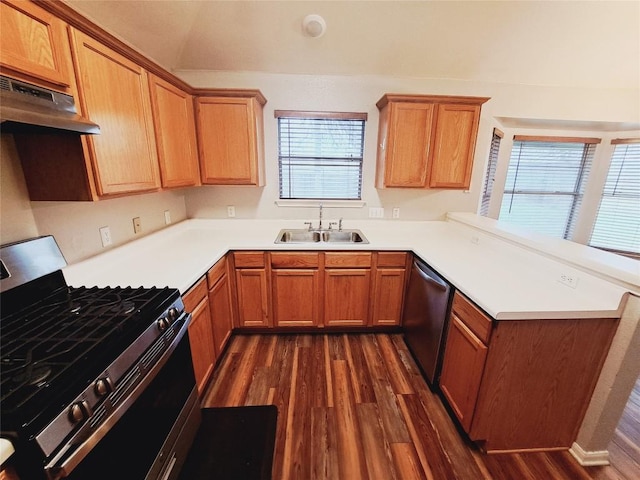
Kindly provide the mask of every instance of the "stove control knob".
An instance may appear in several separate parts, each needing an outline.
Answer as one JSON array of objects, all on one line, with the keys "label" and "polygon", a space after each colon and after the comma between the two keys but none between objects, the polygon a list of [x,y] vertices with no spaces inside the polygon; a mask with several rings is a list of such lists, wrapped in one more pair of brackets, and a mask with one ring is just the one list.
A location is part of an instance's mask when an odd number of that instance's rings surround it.
[{"label": "stove control knob", "polygon": [[157,320],[157,324],[160,331],[164,331],[170,326],[170,322],[168,318],[164,317],[162,317]]},{"label": "stove control knob", "polygon": [[178,311],[175,307],[171,307],[168,311],[168,315],[167,316],[170,321],[173,322],[178,318]]},{"label": "stove control knob", "polygon": [[114,386],[112,380],[108,377],[104,377],[99,379],[95,381],[94,387],[95,393],[99,396],[104,396],[110,393],[114,390]]},{"label": "stove control knob", "polygon": [[88,418],[91,414],[91,409],[87,401],[83,400],[72,404],[69,410],[69,418],[73,423],[77,423]]}]

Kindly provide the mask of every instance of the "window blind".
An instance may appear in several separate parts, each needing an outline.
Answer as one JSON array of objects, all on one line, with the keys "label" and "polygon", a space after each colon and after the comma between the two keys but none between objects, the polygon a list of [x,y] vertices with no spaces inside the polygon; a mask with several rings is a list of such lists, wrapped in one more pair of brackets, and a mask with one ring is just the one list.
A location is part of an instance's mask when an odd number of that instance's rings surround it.
[{"label": "window blind", "polygon": [[487,217],[489,208],[490,200],[493,189],[500,145],[503,135],[503,133],[499,130],[494,128],[493,133],[492,140],[490,148],[489,157],[484,183],[480,209],[479,214]]},{"label": "window blind", "polygon": [[364,130],[365,118],[360,114],[353,114],[353,118],[348,118],[348,114],[336,114],[336,118],[329,114],[309,114],[305,117],[304,112],[296,112],[293,116],[278,116],[278,143],[280,194],[280,199],[361,199]]},{"label": "window blind", "polygon": [[589,245],[616,251],[640,254],[640,143],[618,143],[615,147],[597,215]]},{"label": "window blind", "polygon": [[519,137],[515,136],[511,155],[499,219],[511,223],[523,226],[539,233],[561,238],[571,238],[582,199],[584,188],[590,169],[598,139],[578,139],[566,138],[556,139],[545,137]]}]

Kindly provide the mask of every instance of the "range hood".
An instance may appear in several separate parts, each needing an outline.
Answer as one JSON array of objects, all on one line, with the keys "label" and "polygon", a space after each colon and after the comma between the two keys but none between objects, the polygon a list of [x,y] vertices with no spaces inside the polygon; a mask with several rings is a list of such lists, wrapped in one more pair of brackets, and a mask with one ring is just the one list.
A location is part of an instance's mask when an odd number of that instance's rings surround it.
[{"label": "range hood", "polygon": [[86,134],[100,134],[99,126],[78,114],[72,96],[6,77],[0,75],[0,133],[63,133]]}]

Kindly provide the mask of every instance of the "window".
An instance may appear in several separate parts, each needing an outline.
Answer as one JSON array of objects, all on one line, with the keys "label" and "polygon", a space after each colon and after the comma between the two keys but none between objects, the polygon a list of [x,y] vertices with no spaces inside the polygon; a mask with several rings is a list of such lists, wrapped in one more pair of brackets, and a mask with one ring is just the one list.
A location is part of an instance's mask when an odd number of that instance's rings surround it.
[{"label": "window", "polygon": [[539,233],[570,240],[582,199],[584,188],[595,150],[595,145],[601,140],[588,138],[531,137],[523,136],[515,136],[509,164],[499,219],[511,223],[524,226]]},{"label": "window", "polygon": [[614,140],[611,144],[616,144],[609,169],[596,219],[589,244],[596,247],[627,253],[640,254],[640,140]]},{"label": "window", "polygon": [[275,115],[278,119],[278,151],[280,199],[312,199],[361,200],[363,155],[364,125],[367,118],[367,113],[300,112],[296,111],[276,111]]},{"label": "window", "polygon": [[494,128],[489,155],[489,160],[485,177],[479,214],[486,217],[488,214],[490,200],[493,188],[498,158],[500,143],[503,137],[503,133],[499,130]]}]

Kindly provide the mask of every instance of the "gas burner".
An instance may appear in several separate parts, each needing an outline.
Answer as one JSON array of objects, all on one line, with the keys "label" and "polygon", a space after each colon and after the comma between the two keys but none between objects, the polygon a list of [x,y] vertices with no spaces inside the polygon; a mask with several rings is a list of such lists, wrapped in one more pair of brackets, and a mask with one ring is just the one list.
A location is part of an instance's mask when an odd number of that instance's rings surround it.
[{"label": "gas burner", "polygon": [[11,378],[12,382],[18,385],[40,386],[45,383],[45,380],[52,374],[52,369],[45,365],[32,364],[34,365],[28,365],[15,374]]},{"label": "gas burner", "polygon": [[119,314],[128,315],[136,310],[136,306],[134,302],[128,301],[123,301],[118,304],[113,306],[110,310],[111,312]]}]

